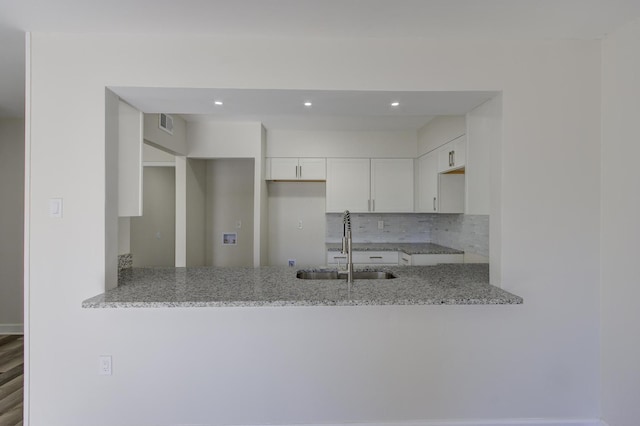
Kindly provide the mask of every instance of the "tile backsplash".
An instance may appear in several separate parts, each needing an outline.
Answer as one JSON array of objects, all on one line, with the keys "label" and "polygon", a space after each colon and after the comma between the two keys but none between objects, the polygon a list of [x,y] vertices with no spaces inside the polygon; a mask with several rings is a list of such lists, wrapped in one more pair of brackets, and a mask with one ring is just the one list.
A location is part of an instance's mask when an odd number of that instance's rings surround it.
[{"label": "tile backsplash", "polygon": [[[489,215],[481,215],[410,213],[396,214],[361,214],[351,213],[353,242],[388,242],[417,243],[430,242],[471,253],[489,257]],[[339,242],[342,237],[343,227],[342,214],[328,213],[326,217],[326,242]],[[378,229],[378,221],[383,221],[383,229]]]}]

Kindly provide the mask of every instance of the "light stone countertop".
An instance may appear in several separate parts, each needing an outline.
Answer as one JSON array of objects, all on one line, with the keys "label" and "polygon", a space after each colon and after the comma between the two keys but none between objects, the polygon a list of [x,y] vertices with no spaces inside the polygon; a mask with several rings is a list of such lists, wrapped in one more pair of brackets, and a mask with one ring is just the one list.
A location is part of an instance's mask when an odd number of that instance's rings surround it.
[{"label": "light stone countertop", "polygon": [[[409,255],[418,254],[464,254],[463,251],[454,249],[436,244],[432,243],[352,243],[353,251],[400,251]],[[340,251],[342,247],[342,243],[326,243],[325,245],[328,251]]]},{"label": "light stone countertop", "polygon": [[[326,268],[291,268],[287,267],[233,268],[200,267],[180,268],[134,268],[123,271],[119,287],[81,302],[83,308],[221,307],[278,306],[434,305],[522,304],[522,298],[489,284],[489,268],[487,264],[442,264],[434,266],[417,266],[374,268],[394,273],[398,278],[386,280],[357,280],[350,286],[343,280],[303,280],[296,278],[296,270],[326,270]],[[362,270],[371,268],[355,268]]]}]

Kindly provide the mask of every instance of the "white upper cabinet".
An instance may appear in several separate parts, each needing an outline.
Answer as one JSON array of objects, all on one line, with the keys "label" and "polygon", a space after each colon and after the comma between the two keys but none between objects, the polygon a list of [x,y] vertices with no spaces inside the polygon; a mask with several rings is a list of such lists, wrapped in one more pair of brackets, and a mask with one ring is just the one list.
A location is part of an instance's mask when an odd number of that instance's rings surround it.
[{"label": "white upper cabinet", "polygon": [[270,175],[267,176],[267,179],[274,180],[294,180],[317,181],[322,181],[326,180],[326,160],[323,158],[270,158]]},{"label": "white upper cabinet", "polygon": [[298,180],[298,158],[270,158],[271,168],[271,174],[270,179],[275,180]]},{"label": "white upper cabinet", "polygon": [[438,211],[438,151],[432,151],[418,158],[418,190],[417,211],[434,213]]},{"label": "white upper cabinet", "polygon": [[328,158],[327,163],[326,206],[326,212],[343,212],[345,209],[353,212],[368,212],[370,201],[370,159],[338,158]]},{"label": "white upper cabinet", "polygon": [[326,180],[326,158],[299,158],[299,173],[300,179],[305,180],[318,180],[322,181]]},{"label": "white upper cabinet", "polygon": [[413,203],[413,159],[360,159],[332,158],[327,160],[326,212],[340,212],[347,210],[354,212],[412,212],[414,208]]},{"label": "white upper cabinet", "polygon": [[413,159],[371,159],[371,196],[370,211],[382,213],[395,212],[412,212],[414,209],[414,185]]},{"label": "white upper cabinet", "polygon": [[447,143],[438,149],[438,168],[440,172],[444,172],[464,167],[466,163],[466,135],[463,135]]},{"label": "white upper cabinet", "polygon": [[418,160],[418,194],[417,211],[431,213],[464,213],[465,188],[465,174],[456,172],[442,173],[439,172],[439,157],[442,151],[435,150],[422,156]]}]

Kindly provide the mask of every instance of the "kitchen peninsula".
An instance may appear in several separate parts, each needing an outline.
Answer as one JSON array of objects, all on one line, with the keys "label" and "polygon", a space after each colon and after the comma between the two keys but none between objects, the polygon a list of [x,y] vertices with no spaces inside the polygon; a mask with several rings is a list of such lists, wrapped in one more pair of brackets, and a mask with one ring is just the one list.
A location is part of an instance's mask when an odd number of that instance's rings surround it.
[{"label": "kitchen peninsula", "polygon": [[[377,280],[363,279],[357,280],[350,286],[343,280],[304,280],[296,278],[296,268],[281,266],[253,268],[249,267],[228,268],[206,267],[172,268],[134,268],[123,271],[118,287],[82,302],[82,308],[219,307],[280,306],[349,306],[372,305],[467,305],[490,304],[523,304],[522,298],[489,284],[489,264],[441,264],[434,266],[388,267],[378,268],[396,275],[395,279]],[[300,268],[306,270],[319,270],[322,268]]]}]

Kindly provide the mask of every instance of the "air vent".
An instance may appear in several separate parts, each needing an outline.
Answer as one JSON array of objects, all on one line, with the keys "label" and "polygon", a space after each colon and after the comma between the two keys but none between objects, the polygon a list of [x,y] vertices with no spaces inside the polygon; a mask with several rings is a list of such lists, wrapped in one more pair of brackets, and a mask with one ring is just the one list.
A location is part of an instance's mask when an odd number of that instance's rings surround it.
[{"label": "air vent", "polygon": [[161,129],[172,135],[173,135],[173,119],[171,115],[160,113],[159,116],[159,125],[160,129]]}]

